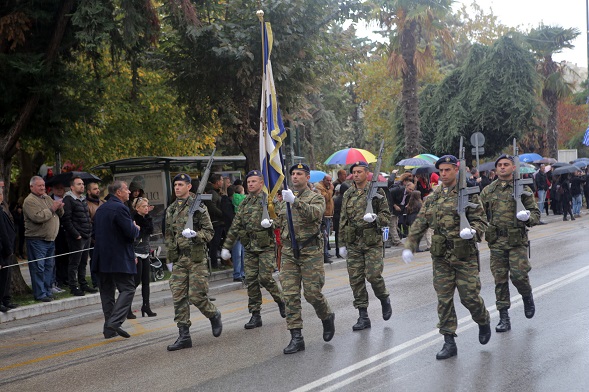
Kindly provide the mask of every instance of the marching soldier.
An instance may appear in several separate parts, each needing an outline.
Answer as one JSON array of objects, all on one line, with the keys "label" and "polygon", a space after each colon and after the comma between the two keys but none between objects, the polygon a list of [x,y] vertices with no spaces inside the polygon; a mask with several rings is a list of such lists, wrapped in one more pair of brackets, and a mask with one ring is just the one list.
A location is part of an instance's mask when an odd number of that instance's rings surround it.
[{"label": "marching soldier", "polygon": [[467,208],[466,215],[472,228],[460,229],[460,218],[456,209],[459,187],[457,183],[458,159],[451,155],[445,155],[436,162],[442,184],[436,188],[434,192],[427,197],[410,230],[403,253],[403,260],[407,263],[413,261],[413,253],[417,248],[420,240],[428,228],[432,228],[434,233],[430,250],[433,262],[433,282],[438,298],[438,327],[445,340],[442,350],[437,353],[436,359],[446,359],[458,354],[455,340],[457,325],[457,318],[453,298],[457,288],[462,303],[469,311],[473,319],[479,326],[479,342],[484,345],[489,341],[491,334],[489,313],[480,294],[478,251],[476,246],[487,226],[484,210],[477,195],[472,195],[470,200],[477,208]]},{"label": "marching soldier", "polygon": [[527,234],[528,228],[539,223],[540,213],[531,189],[525,185],[521,199],[525,210],[516,211],[516,202],[513,196],[514,192],[513,174],[515,169],[514,156],[503,154],[496,160],[495,165],[498,179],[493,182],[484,189],[481,194],[481,200],[490,217],[489,224],[485,236],[490,248],[490,266],[495,282],[496,307],[500,315],[500,320],[495,329],[499,332],[509,331],[511,327],[508,311],[510,307],[509,277],[522,297],[524,305],[524,313],[527,318],[533,318],[535,311],[532,290],[528,274],[531,268],[528,258],[528,239]]},{"label": "marching soldier", "polygon": [[[278,205],[278,215],[281,228],[282,260],[280,279],[283,290],[283,295],[286,305],[286,315],[287,327],[291,334],[291,340],[288,346],[282,351],[286,354],[291,354],[305,349],[305,345],[301,330],[303,326],[301,303],[301,283],[305,298],[314,308],[317,315],[323,322],[323,341],[329,341],[333,338],[335,331],[334,320],[335,316],[321,291],[325,281],[323,254],[323,239],[321,234],[320,227],[325,208],[325,199],[320,195],[311,191],[307,186],[310,176],[310,168],[305,164],[300,163],[291,167],[289,172],[291,176],[293,189],[282,190],[283,202]],[[292,210],[292,221],[295,233],[290,232],[287,217],[286,203],[290,203]],[[291,235],[295,236],[300,255],[296,259],[291,240]]]},{"label": "marching soldier", "polygon": [[208,279],[209,273],[206,258],[206,244],[212,239],[214,231],[211,221],[205,206],[202,204],[203,212],[198,210],[194,213],[193,222],[194,230],[185,229],[188,212],[195,198],[190,192],[191,186],[191,179],[187,174],[181,173],[174,177],[173,183],[176,200],[166,209],[165,234],[165,244],[168,252],[167,257],[168,262],[173,264],[170,282],[175,314],[174,320],[179,328],[179,336],[175,343],[167,347],[168,352],[192,347],[192,342],[189,331],[191,325],[190,316],[190,304],[194,304],[211,323],[213,336],[217,337],[221,335],[222,329],[221,313],[208,298]]},{"label": "marching soldier", "polygon": [[343,196],[340,226],[343,237],[344,246],[339,249],[339,253],[345,258],[347,254],[347,265],[350,283],[354,297],[353,306],[359,310],[359,317],[357,323],[352,327],[353,331],[359,331],[371,327],[371,322],[368,316],[367,308],[369,301],[365,281],[369,281],[376,296],[381,302],[383,319],[388,321],[392,314],[389,294],[382,276],[383,268],[382,236],[381,228],[389,225],[390,215],[386,196],[382,189],[378,189],[378,193],[382,198],[373,198],[372,203],[374,213],[366,213],[368,185],[368,166],[366,162],[359,161],[350,166],[350,172],[353,176],[354,185],[347,190]]},{"label": "marching soldier", "polygon": [[252,170],[247,174],[246,179],[248,190],[248,194],[241,204],[228,233],[221,254],[223,259],[228,261],[231,256],[230,250],[238,238],[245,248],[245,281],[248,293],[248,309],[252,316],[248,323],[244,325],[245,330],[263,326],[260,313],[262,302],[261,286],[265,287],[278,305],[281,317],[286,318],[285,307],[280,289],[272,275],[275,264],[275,238],[272,220],[262,218],[266,202],[262,189],[264,184],[263,174],[257,170]]}]

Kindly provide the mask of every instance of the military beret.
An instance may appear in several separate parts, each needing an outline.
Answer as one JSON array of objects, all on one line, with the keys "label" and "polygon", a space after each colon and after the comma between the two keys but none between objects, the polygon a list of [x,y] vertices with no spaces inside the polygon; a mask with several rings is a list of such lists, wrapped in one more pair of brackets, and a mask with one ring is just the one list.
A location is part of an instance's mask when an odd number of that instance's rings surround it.
[{"label": "military beret", "polygon": [[451,164],[457,166],[458,166],[458,160],[455,156],[451,155],[445,155],[441,157],[440,157],[436,163],[435,165],[436,169],[439,169],[439,165],[442,164]]},{"label": "military beret", "polygon": [[293,170],[300,170],[304,171],[308,174],[310,174],[310,169],[308,165],[303,163],[297,163],[290,168],[289,173],[292,174]]},{"label": "military beret", "polygon": [[499,161],[499,160],[503,159],[507,159],[513,162],[514,164],[514,156],[507,154],[503,154],[499,156],[495,162],[495,167],[496,167]]},{"label": "military beret", "polygon": [[263,173],[259,170],[252,170],[246,174],[246,179],[252,176],[256,176],[259,177],[264,178]]},{"label": "military beret", "polygon": [[175,183],[177,181],[182,181],[187,183],[191,183],[191,178],[188,174],[182,173],[178,173],[173,179],[173,183]]},{"label": "military beret", "polygon": [[368,169],[369,166],[367,162],[362,161],[358,161],[354,163],[350,166],[350,173],[352,173],[353,169],[356,167],[363,167],[367,169]]}]

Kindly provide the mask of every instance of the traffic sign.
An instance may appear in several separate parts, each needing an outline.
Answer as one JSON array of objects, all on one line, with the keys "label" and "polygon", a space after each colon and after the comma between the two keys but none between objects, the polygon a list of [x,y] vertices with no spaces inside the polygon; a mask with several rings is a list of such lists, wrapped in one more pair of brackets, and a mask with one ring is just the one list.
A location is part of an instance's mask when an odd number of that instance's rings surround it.
[{"label": "traffic sign", "polygon": [[476,154],[480,155],[484,155],[485,152],[484,147],[480,147],[476,148],[476,147],[471,149],[472,154],[476,155]]},{"label": "traffic sign", "polygon": [[471,144],[475,147],[480,147],[484,145],[485,139],[484,135],[480,132],[476,132],[472,134],[470,140]]}]

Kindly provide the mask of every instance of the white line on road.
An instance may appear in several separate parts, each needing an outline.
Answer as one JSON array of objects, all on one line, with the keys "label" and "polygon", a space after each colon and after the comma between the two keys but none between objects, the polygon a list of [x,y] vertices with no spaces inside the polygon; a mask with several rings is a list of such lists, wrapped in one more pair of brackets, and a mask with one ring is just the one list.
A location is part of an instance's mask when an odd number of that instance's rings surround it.
[{"label": "white line on road", "polygon": [[[437,329],[406,342],[342,369],[317,380],[302,386],[291,392],[305,392],[313,390],[380,360],[416,345],[419,345],[406,352],[389,359],[382,363],[369,368],[357,374],[329,387],[322,389],[322,391],[333,391],[338,389],[370,374],[417,353],[422,350],[438,343],[437,339],[421,344],[419,344],[439,334]],[[544,284],[534,289],[534,296],[537,298],[547,294],[561,287],[574,282],[589,275],[589,266],[587,266]],[[466,316],[458,321],[458,325],[467,324],[459,328],[459,332],[467,330],[477,325],[472,320],[470,316]],[[512,308],[522,305],[521,295],[517,295],[511,298],[512,302]],[[494,305],[488,308],[489,312],[496,312],[496,306]]]}]

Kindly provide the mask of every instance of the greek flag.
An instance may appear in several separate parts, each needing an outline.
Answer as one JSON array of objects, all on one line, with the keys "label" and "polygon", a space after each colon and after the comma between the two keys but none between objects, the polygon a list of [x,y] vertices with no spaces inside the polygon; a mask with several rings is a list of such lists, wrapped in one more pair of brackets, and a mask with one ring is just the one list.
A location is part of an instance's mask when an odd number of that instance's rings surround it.
[{"label": "greek flag", "polygon": [[589,146],[589,127],[588,127],[585,133],[584,138],[582,143],[586,146]]},{"label": "greek flag", "polygon": [[269,22],[261,22],[263,33],[263,54],[264,58],[263,67],[262,94],[261,98],[259,148],[260,150],[260,168],[263,172],[265,183],[265,191],[269,194],[268,199],[271,202],[280,188],[284,179],[282,156],[280,149],[282,142],[286,137],[286,133],[277,100],[276,92],[274,83],[270,58],[272,47],[273,39],[271,27]]}]

